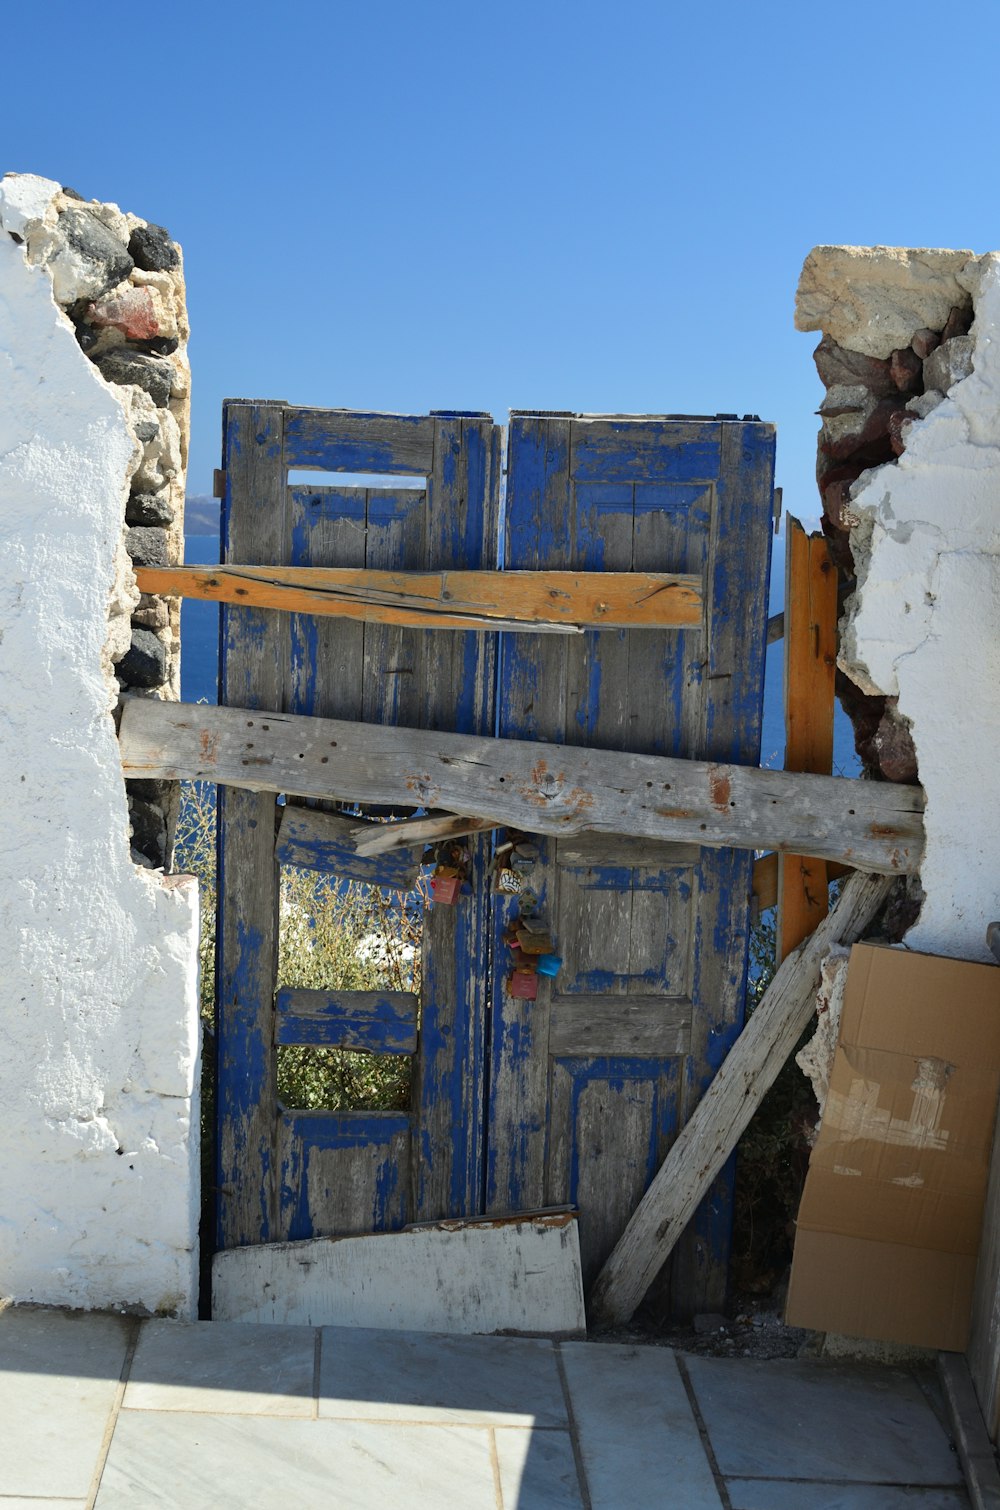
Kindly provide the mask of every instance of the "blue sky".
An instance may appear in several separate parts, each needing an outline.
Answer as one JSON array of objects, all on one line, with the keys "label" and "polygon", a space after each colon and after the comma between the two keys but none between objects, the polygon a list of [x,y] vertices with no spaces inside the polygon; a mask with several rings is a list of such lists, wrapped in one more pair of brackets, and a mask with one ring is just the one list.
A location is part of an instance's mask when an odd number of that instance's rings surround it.
[{"label": "blue sky", "polygon": [[757,413],[779,425],[778,478],[793,513],[816,514],[812,472],[819,388],[809,356],[816,339],[792,330],[793,295],[802,258],[817,241],[993,247],[1000,243],[995,139],[1000,4],[977,0],[960,13],[920,0],[898,7],[842,0],[837,5],[577,3],[237,5],[177,2],[106,15],[75,4],[7,8],[4,20],[3,167],[43,174],[165,224],[184,245],[193,331],[194,405],[190,491],[209,491],[223,396],[274,397],[310,404],[395,409],[486,408],[503,420],[508,408]]}]

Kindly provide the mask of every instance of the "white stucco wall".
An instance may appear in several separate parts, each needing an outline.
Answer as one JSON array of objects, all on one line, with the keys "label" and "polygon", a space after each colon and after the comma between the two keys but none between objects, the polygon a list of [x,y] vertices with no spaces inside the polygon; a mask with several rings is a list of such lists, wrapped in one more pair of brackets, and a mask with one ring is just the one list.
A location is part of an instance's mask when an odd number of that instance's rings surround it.
[{"label": "white stucco wall", "polygon": [[80,350],[70,323],[54,303],[50,270],[27,265],[24,248],[9,235],[26,211],[44,213],[45,189],[8,179],[0,188],[0,544],[0,787],[5,799],[0,875],[0,1297],[84,1307],[132,1306],[191,1315],[197,1300],[198,1124],[197,890],[195,881],[138,869],[130,860],[128,815],[112,716],[115,695],[105,644],[133,452],[121,401]]},{"label": "white stucco wall", "polygon": [[899,712],[911,721],[921,781],[927,794],[927,847],[920,878],[926,897],[917,923],[904,938],[908,947],[956,957],[987,960],[986,925],[1000,917],[1000,253],[965,261],[956,281],[974,296],[974,372],[956,385],[928,417],[907,429],[906,449],[897,462],[864,475],[851,494],[859,522],[850,535],[858,571],[858,590],[846,622],[842,663],[858,683],[899,698]]}]

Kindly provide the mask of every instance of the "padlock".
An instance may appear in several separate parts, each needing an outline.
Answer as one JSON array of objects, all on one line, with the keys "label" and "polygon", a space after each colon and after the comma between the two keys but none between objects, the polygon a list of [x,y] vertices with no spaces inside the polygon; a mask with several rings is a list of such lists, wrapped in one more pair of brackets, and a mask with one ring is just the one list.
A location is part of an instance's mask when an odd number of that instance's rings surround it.
[{"label": "padlock", "polygon": [[431,879],[431,889],[434,901],[442,905],[454,906],[458,899],[462,885],[461,878],[457,874],[449,875],[435,874]]},{"label": "padlock", "polygon": [[553,942],[548,933],[530,931],[526,928],[520,926],[517,930],[517,942],[526,954],[539,956],[553,953]]},{"label": "padlock", "polygon": [[538,974],[547,977],[556,977],[563,963],[559,955],[552,953],[548,953],[537,957],[535,962]]},{"label": "padlock", "polygon": [[508,990],[511,997],[526,1000],[536,1000],[538,991],[538,975],[530,971],[515,969],[508,978]]}]

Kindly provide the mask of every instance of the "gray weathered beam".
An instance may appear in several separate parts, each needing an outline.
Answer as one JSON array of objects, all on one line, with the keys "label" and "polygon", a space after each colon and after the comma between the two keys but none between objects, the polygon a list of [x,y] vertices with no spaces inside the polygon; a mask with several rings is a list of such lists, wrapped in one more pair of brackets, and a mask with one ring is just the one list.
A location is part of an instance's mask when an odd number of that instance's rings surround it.
[{"label": "gray weathered beam", "polygon": [[923,793],[919,788],[695,761],[226,708],[131,699],[124,709],[120,737],[124,772],[129,777],[204,779],[254,790],[380,804],[406,804],[499,821],[527,831],[559,836],[591,830],[724,848],[766,848],[841,860],[860,870],[894,874],[915,871],[921,856]]},{"label": "gray weathered beam", "polygon": [[597,1280],[590,1299],[591,1318],[600,1323],[622,1323],[630,1318],[677,1242],[800,1038],[814,1011],[821,963],[833,943],[856,943],[888,895],[892,883],[888,878],[856,874],[847,880],[835,908],[810,937],[782,963],[745,1028],[661,1166]]}]

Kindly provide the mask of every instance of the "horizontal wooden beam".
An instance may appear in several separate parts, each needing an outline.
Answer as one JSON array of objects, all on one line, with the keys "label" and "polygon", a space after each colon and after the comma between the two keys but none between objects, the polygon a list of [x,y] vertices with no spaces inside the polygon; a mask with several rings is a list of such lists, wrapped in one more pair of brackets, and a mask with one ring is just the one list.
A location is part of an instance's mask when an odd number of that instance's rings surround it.
[{"label": "horizontal wooden beam", "polygon": [[410,993],[395,991],[330,991],[302,988],[281,988],[276,995],[276,1041],[282,1045],[310,1045],[386,1054],[408,1055],[415,1052],[417,1039],[417,997]]},{"label": "horizontal wooden beam", "polygon": [[703,605],[702,579],[697,575],[612,572],[507,572],[483,571],[399,572],[366,569],[228,565],[216,567],[136,567],[136,581],[142,592],[292,612],[422,628],[529,630],[533,632],[581,633],[587,628],[675,628],[701,625]]},{"label": "horizontal wooden beam", "polygon": [[856,875],[849,880],[832,912],[778,970],[746,1026],[673,1145],[595,1283],[590,1302],[592,1319],[605,1323],[623,1323],[630,1318],[725,1163],[813,1015],[821,962],[834,943],[849,945],[859,940],[889,893],[892,883],[886,878]]},{"label": "horizontal wooden beam", "polygon": [[365,884],[406,891],[415,886],[421,867],[422,847],[408,848],[398,847],[389,855],[363,852],[358,843],[358,837],[376,835],[389,825],[370,823],[359,826],[358,819],[290,804],[282,808],[275,848],[275,859],[282,865],[334,873],[340,879],[354,880]]},{"label": "horizontal wooden beam", "polygon": [[129,698],[121,721],[120,744],[125,775],[135,778],[203,779],[255,790],[357,802],[430,808],[499,821],[526,831],[558,836],[592,830],[721,848],[769,848],[842,860],[861,870],[902,874],[917,869],[922,851],[924,795],[921,788],[654,756],[461,735],[198,704],[190,705]]}]

